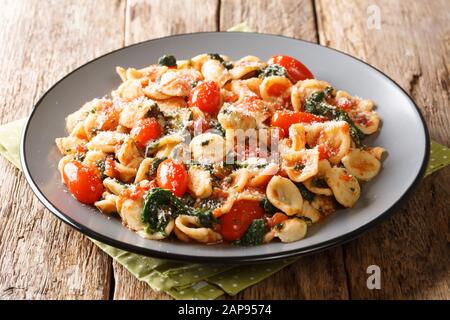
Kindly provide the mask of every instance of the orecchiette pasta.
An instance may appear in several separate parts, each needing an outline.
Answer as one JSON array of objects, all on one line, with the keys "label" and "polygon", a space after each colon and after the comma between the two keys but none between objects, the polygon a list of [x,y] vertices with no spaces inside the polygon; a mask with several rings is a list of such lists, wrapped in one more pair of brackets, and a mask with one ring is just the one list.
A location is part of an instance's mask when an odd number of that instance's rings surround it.
[{"label": "orecchiette pasta", "polygon": [[224,242],[245,245],[255,245],[271,241],[291,242],[303,239],[309,226],[323,220],[341,207],[353,207],[361,194],[359,181],[372,180],[380,172],[383,148],[364,145],[364,137],[379,131],[380,121],[373,102],[333,88],[328,82],[315,79],[309,71],[295,69],[301,64],[292,57],[277,56],[265,61],[250,55],[237,60],[215,53],[207,53],[178,61],[173,55],[163,55],[156,63],[140,69],[117,67],[116,71],[122,82],[109,96],[91,100],[66,118],[67,136],[54,139],[62,157],[57,165],[62,181],[78,201],[95,207],[103,213],[120,218],[124,226],[150,241],[176,237],[179,241],[209,244]]}]

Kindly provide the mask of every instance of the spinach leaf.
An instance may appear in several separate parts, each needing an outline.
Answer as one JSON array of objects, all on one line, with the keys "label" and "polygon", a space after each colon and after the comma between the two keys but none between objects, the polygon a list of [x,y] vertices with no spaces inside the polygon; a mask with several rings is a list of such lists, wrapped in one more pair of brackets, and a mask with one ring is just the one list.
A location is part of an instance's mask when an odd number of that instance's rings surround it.
[{"label": "spinach leaf", "polygon": [[264,209],[266,213],[272,215],[279,211],[267,198],[265,198],[260,202],[260,206]]},{"label": "spinach leaf", "polygon": [[179,215],[186,215],[197,216],[201,224],[205,226],[212,226],[216,221],[212,214],[212,210],[194,208],[188,205],[182,200],[174,195],[171,191],[159,188],[154,188],[149,191],[145,199],[144,206],[141,216],[141,220],[148,224],[150,231],[163,231],[167,225],[170,217],[175,218]]},{"label": "spinach leaf", "polygon": [[164,55],[158,59],[158,64],[162,65],[163,66],[172,67],[177,66],[176,59],[173,55],[168,55],[166,54]]},{"label": "spinach leaf", "polygon": [[167,157],[164,157],[160,158],[155,158],[151,164],[151,165],[149,173],[150,176],[155,175],[160,164],[167,159]]},{"label": "spinach leaf", "polygon": [[350,128],[350,134],[356,144],[359,148],[362,144],[361,140],[365,138],[365,134],[361,130],[356,127],[353,121],[348,114],[348,113],[341,109],[336,109],[332,108],[325,102],[325,98],[329,96],[333,91],[333,87],[328,87],[323,91],[315,92],[306,100],[304,108],[305,112],[311,113],[320,116],[326,117],[333,120],[340,121],[345,121],[349,124]]},{"label": "spinach leaf", "polygon": [[310,202],[311,202],[314,200],[315,196],[315,194],[310,191],[301,183],[295,183],[301,194],[304,199]]},{"label": "spinach leaf", "polygon": [[270,76],[280,76],[288,78],[288,76],[287,72],[285,68],[279,65],[275,64],[271,64],[264,69],[260,75],[261,78],[263,79]]},{"label": "spinach leaf", "polygon": [[226,61],[217,53],[210,53],[208,54],[211,59],[217,60],[227,69],[232,69],[233,67],[233,66],[232,62],[228,61]]},{"label": "spinach leaf", "polygon": [[252,222],[243,237],[235,242],[235,244],[245,246],[252,246],[261,244],[263,241],[266,230],[265,220],[263,219],[256,219],[252,221]]}]

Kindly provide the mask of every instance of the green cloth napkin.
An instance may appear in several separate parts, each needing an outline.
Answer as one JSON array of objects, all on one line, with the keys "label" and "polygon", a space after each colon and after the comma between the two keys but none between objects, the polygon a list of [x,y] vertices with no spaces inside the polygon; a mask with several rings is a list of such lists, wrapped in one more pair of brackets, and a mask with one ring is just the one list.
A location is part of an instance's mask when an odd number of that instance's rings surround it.
[{"label": "green cloth napkin", "polygon": [[[248,287],[259,282],[294,262],[295,258],[288,259],[272,262],[248,265],[185,263],[147,257],[122,250],[105,244],[95,240],[90,239],[101,249],[122,265],[138,279],[147,283],[153,290],[166,292],[176,299],[214,299],[224,294],[234,295]],[[0,126],[0,153],[21,170],[19,151],[21,133],[26,119],[21,119]],[[430,161],[426,173],[428,175],[450,164],[450,149],[432,141]],[[228,31],[250,32],[250,29],[245,22],[228,29]]]}]

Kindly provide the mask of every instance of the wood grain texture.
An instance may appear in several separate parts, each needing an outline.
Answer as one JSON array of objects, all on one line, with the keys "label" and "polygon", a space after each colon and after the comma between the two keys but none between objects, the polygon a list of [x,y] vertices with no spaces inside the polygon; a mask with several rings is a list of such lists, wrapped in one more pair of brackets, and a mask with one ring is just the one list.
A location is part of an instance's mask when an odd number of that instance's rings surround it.
[{"label": "wood grain texture", "polygon": [[[362,59],[382,70],[395,80],[415,99],[425,116],[432,137],[445,145],[450,145],[450,133],[448,127],[450,116],[448,84],[449,80],[450,11],[442,9],[448,7],[448,1],[351,1],[319,0],[316,5],[320,38],[320,43],[345,51]],[[402,298],[423,299],[450,299],[449,258],[449,222],[450,170],[447,168],[434,174],[432,178],[426,178],[405,207],[379,226],[359,239],[344,246],[345,261],[350,283],[350,297],[357,299],[375,298],[396,299]],[[372,264],[380,266],[382,275],[382,290],[367,290],[366,285],[366,267]],[[381,21],[380,29],[369,29],[367,23],[367,19],[374,9],[373,4],[379,8]]]},{"label": "wood grain texture", "polygon": [[[196,0],[192,1],[162,0],[148,0],[144,1],[130,0],[127,2],[126,17],[125,40],[125,45],[173,34],[203,31],[217,31],[218,27],[217,22],[218,6],[219,2],[215,0]],[[115,284],[114,299],[170,299],[170,296],[162,292],[155,292],[145,283],[139,281],[130,274],[126,269],[116,262],[113,262]]]},{"label": "wood grain texture", "polygon": [[280,1],[266,0],[222,0],[220,8],[220,30],[225,31],[235,25],[245,21],[251,28],[254,32],[278,34],[310,41],[317,41],[317,35],[315,25],[312,0],[284,0]]},{"label": "wood grain texture", "polygon": [[[294,264],[252,287],[243,291],[234,298],[241,299],[347,299],[348,295],[342,251],[341,246],[330,250],[302,258]],[[220,22],[220,30],[225,30],[239,22],[246,21],[251,29],[263,33],[280,34],[310,41],[316,41],[317,37],[314,19],[313,5],[311,1],[259,1],[226,0],[221,1]],[[280,53],[275,50],[273,54]]]},{"label": "wood grain texture", "polygon": [[[101,54],[121,46],[123,22],[120,22],[124,7],[122,2],[98,1],[94,4],[90,1],[12,1],[2,1],[0,16],[0,66],[2,73],[0,80],[0,119],[2,123],[27,115],[40,95],[57,80],[79,65]],[[86,238],[60,221],[41,205],[31,191],[21,173],[1,157],[0,162],[0,299],[108,299],[111,268],[110,258],[101,252]],[[110,24],[109,16],[117,16],[118,24]]]}]

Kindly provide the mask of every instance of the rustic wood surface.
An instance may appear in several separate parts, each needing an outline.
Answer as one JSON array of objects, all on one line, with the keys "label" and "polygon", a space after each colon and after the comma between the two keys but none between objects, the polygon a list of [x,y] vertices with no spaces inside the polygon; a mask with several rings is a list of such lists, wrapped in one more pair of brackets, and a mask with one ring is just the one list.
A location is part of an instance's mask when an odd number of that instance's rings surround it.
[{"label": "rustic wood surface", "polygon": [[[384,71],[412,95],[425,115],[432,137],[443,144],[450,145],[449,125],[450,121],[449,97],[450,15],[447,0],[415,1],[364,0],[360,1],[316,0],[207,0],[184,1],[166,0],[67,1],[2,0],[0,15],[0,66],[3,75],[0,79],[0,124],[28,114],[34,103],[51,85],[69,71],[95,57],[122,46],[157,37],[186,32],[224,30],[245,20],[257,32],[280,34],[320,43],[352,54]],[[435,173],[424,181],[402,210],[355,241],[323,252],[305,257],[266,280],[243,291],[234,298],[260,299],[370,299],[377,298],[450,299],[449,246],[450,168]],[[147,285],[137,280],[79,233],[62,223],[43,207],[33,195],[21,173],[4,159],[0,157],[0,299],[168,299],[169,295],[152,291]],[[382,273],[382,290],[368,290],[366,286],[366,267],[372,264],[380,265]],[[378,9],[380,14],[380,28],[372,28],[368,20]]]}]

